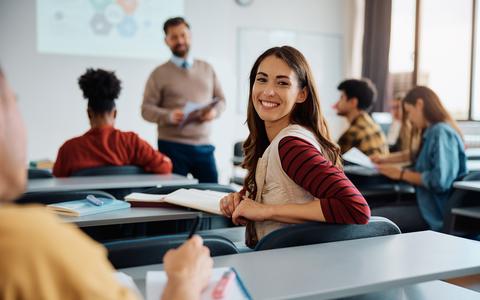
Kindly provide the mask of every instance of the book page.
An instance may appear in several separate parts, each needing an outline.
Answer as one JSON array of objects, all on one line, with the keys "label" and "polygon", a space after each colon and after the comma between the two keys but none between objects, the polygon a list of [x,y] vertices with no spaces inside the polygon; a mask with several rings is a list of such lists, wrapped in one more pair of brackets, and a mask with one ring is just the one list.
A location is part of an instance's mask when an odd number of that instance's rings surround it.
[{"label": "book page", "polygon": [[144,202],[163,202],[163,198],[166,196],[162,194],[156,194],[136,193],[136,192],[128,195],[124,197],[125,200],[131,202],[137,202],[135,201]]},{"label": "book page", "polygon": [[352,148],[342,155],[342,158],[346,161],[363,166],[369,168],[375,168],[375,166],[369,157],[362,152],[358,149],[354,147]]},{"label": "book page", "polygon": [[229,193],[191,189],[180,189],[165,196],[164,201],[170,203],[199,210],[208,212],[214,214],[222,215],[220,208],[220,200]]},{"label": "book page", "polygon": [[[146,277],[146,300],[156,300],[160,299],[167,282],[167,277],[165,271],[148,271]],[[251,298],[237,274],[236,279],[232,282],[231,282],[224,299],[235,300],[247,300]],[[208,287],[202,292],[201,299],[206,300],[212,299],[212,292],[214,288],[217,283],[221,278],[224,273],[230,270],[230,268],[222,267],[224,268],[214,268],[210,280]]]}]

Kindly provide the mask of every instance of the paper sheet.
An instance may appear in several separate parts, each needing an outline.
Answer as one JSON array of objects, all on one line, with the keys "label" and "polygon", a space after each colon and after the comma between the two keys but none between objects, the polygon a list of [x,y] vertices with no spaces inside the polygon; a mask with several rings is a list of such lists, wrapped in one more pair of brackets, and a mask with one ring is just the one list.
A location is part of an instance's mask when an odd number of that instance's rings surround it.
[{"label": "paper sheet", "polygon": [[[164,289],[167,282],[167,277],[165,271],[148,271],[146,277],[146,300],[156,300],[160,299]],[[201,299],[206,300],[213,299],[211,296],[213,290],[216,284],[220,279],[224,273],[230,269],[225,267],[223,268],[214,268],[210,280],[208,287],[202,292]],[[245,294],[241,287],[237,278],[234,283],[232,282],[228,289],[225,300],[239,300],[250,299],[248,295]]]},{"label": "paper sheet", "polygon": [[363,166],[365,167],[374,169],[376,167],[375,166],[369,157],[362,152],[358,149],[354,147],[353,147],[344,154],[343,154],[342,158],[346,161]]}]

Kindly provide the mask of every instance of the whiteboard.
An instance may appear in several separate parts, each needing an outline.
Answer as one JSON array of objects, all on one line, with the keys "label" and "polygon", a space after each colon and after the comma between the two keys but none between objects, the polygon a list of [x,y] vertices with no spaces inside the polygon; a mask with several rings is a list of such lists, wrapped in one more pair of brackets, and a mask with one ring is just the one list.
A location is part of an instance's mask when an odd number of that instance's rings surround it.
[{"label": "whiteboard", "polygon": [[171,17],[184,15],[184,0],[145,0],[139,1],[115,0],[37,0],[36,10],[37,28],[37,48],[39,53],[81,55],[112,57],[139,58],[144,59],[168,59],[171,55],[170,49],[166,46],[163,40],[163,23]]},{"label": "whiteboard", "polygon": [[319,33],[313,32],[304,32],[289,30],[249,29],[242,28],[237,31],[237,47],[238,93],[238,104],[237,111],[241,114],[245,114],[247,109],[249,86],[249,73],[257,57],[270,47],[287,45],[292,46],[302,52],[311,66],[318,89],[322,109],[327,118],[331,117],[335,118],[336,113],[332,110],[332,105],[337,101],[339,93],[336,88],[343,79],[343,39],[341,35]]}]

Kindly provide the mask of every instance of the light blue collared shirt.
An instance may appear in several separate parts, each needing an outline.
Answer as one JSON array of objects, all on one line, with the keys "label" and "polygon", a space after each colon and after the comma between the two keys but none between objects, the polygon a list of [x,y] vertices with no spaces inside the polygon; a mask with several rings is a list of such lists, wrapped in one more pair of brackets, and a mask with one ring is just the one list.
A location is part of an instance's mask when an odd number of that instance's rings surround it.
[{"label": "light blue collared shirt", "polygon": [[423,217],[430,226],[432,230],[438,231],[442,230],[446,203],[453,190],[453,182],[467,174],[466,157],[463,141],[455,130],[445,122],[441,122],[428,127],[423,134],[423,142],[422,147],[415,164],[415,171],[420,172],[422,180],[422,186],[416,187],[418,206]]},{"label": "light blue collared shirt", "polygon": [[180,68],[184,68],[184,63],[186,63],[186,69],[190,69],[193,66],[194,60],[189,54],[186,59],[173,55],[172,54],[171,60],[176,66]]}]

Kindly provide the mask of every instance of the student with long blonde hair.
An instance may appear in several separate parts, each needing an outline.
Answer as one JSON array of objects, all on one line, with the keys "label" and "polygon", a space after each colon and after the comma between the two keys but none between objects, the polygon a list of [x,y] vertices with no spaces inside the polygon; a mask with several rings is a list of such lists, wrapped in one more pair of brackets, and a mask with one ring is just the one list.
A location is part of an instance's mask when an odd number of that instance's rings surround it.
[{"label": "student with long blonde hair", "polygon": [[322,114],[317,90],[311,70],[304,56],[297,50],[288,46],[270,48],[256,60],[250,73],[250,91],[247,116],[247,122],[250,133],[244,144],[245,159],[243,165],[248,171],[242,193],[233,193],[223,198],[220,205],[223,214],[231,218],[235,224],[247,224],[247,245],[252,248],[264,236],[274,230],[291,223],[299,223],[309,221],[366,224],[370,216],[370,210],[364,198],[347,178],[341,168],[338,146],[331,140],[326,122]]},{"label": "student with long blonde hair", "polygon": [[[441,230],[443,226],[443,220],[445,212],[445,204],[453,189],[453,182],[467,174],[466,159],[465,151],[461,132],[455,121],[444,107],[436,93],[428,87],[418,86],[409,91],[403,101],[403,108],[415,130],[420,131],[422,137],[418,150],[412,149],[394,157],[380,158],[374,159],[378,164],[378,170],[384,175],[393,179],[406,181],[416,186],[417,207],[395,207],[390,210],[383,208],[374,211],[375,215],[384,215],[397,223],[400,227],[409,225],[402,221],[407,214],[410,221],[416,209],[416,214],[424,220],[432,230]],[[402,168],[390,163],[395,162],[410,162],[414,164],[412,169]]]}]

